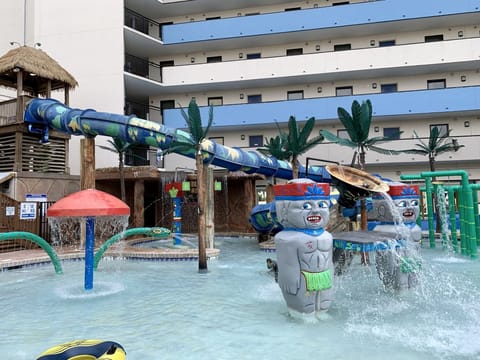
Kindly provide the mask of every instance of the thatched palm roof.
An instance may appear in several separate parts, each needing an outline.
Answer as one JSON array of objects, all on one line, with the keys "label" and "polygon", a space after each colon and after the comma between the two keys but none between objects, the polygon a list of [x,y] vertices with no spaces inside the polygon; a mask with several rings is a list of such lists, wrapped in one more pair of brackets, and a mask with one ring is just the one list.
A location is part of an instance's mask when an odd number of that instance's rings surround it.
[{"label": "thatched palm roof", "polygon": [[71,89],[78,85],[74,77],[63,68],[53,59],[43,51],[39,49],[27,46],[20,46],[9,51],[0,58],[0,85],[9,88],[17,88],[17,74],[20,70],[23,74],[23,90],[35,94],[45,94],[47,90],[47,81],[51,79],[51,90],[63,89],[67,84]]}]

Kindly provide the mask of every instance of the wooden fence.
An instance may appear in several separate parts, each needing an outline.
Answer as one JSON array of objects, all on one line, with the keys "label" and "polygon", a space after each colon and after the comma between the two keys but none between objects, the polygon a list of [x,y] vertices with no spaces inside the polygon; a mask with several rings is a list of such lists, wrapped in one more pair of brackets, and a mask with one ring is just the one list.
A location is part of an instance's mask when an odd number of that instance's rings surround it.
[{"label": "wooden fence", "polygon": [[[22,203],[11,198],[4,194],[0,193],[0,232],[16,232],[14,231],[29,232],[38,235],[50,243],[51,239],[50,229],[46,215],[46,212],[49,206],[53,204],[53,202],[27,202],[28,206],[32,206],[33,210],[29,212],[26,219],[21,219],[22,209]],[[3,241],[0,245],[0,252],[33,248],[37,246],[33,243],[17,240],[7,241]]]}]

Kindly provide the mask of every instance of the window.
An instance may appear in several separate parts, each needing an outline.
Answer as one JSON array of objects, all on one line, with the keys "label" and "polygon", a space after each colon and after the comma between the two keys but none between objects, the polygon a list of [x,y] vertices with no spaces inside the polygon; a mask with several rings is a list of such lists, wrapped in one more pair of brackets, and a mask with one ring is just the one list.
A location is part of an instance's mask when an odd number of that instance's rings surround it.
[{"label": "window", "polygon": [[206,17],[205,20],[212,20],[221,19],[221,17],[219,16],[214,16],[212,17]]},{"label": "window", "polygon": [[149,107],[147,103],[143,103],[129,100],[127,100],[125,104],[124,111],[125,115],[134,115],[140,118],[141,118],[145,119],[147,114],[149,111]]},{"label": "window", "polygon": [[249,53],[251,54],[247,54],[246,57],[248,59],[256,59],[261,58],[261,53]]},{"label": "window", "polygon": [[263,146],[263,135],[253,135],[249,136],[249,147],[259,147]]},{"label": "window", "polygon": [[287,100],[299,100],[304,98],[304,94],[303,90],[297,90],[293,91],[288,91],[287,94]]},{"label": "window", "polygon": [[223,97],[208,97],[208,105],[211,106],[219,106],[223,105]]},{"label": "window", "polygon": [[175,107],[175,100],[164,100],[160,102],[160,109],[162,117],[164,116],[164,111],[168,109],[174,109]]},{"label": "window", "polygon": [[145,145],[133,145],[129,147],[125,153],[125,165],[136,166],[142,166],[149,165],[148,156],[147,154],[149,149],[149,146]]},{"label": "window", "polygon": [[207,57],[207,63],[213,63],[222,62],[222,56],[209,56],[211,57]]},{"label": "window", "polygon": [[444,136],[449,133],[449,128],[448,124],[433,124],[431,125],[430,126],[430,130],[431,132],[434,127],[437,127],[439,131],[439,137]]},{"label": "window", "polygon": [[287,56],[298,55],[302,55],[303,53],[303,48],[295,48],[293,49],[288,49],[286,50],[286,54]]},{"label": "window", "polygon": [[340,2],[332,3],[332,6],[345,5],[349,4],[349,1],[342,1],[344,2]]},{"label": "window", "polygon": [[427,81],[427,88],[430,89],[442,89],[446,87],[446,80],[444,79],[433,79]]},{"label": "window", "polygon": [[381,40],[383,41],[379,41],[379,47],[384,47],[393,46],[397,43],[396,42],[395,40]]},{"label": "window", "polygon": [[260,15],[260,12],[253,12],[249,13],[245,13],[245,16],[249,16]]},{"label": "window", "polygon": [[250,103],[261,103],[262,101],[262,95],[260,94],[256,94],[254,95],[248,95],[247,98],[247,102]]},{"label": "window", "polygon": [[381,84],[381,93],[386,93],[397,92],[397,84],[395,83],[391,83],[393,84]]},{"label": "window", "polygon": [[424,37],[425,41],[426,42],[430,42],[443,41],[443,34],[439,34],[435,35],[429,35]]},{"label": "window", "polygon": [[209,137],[210,140],[214,141],[214,142],[219,144],[224,145],[224,137]]},{"label": "window", "polygon": [[393,127],[389,128],[384,128],[383,131],[383,136],[386,137],[390,137],[388,138],[393,139],[397,140],[400,139],[400,128],[396,127]]},{"label": "window", "polygon": [[290,8],[285,8],[285,11],[292,11],[301,10],[301,7],[294,7]]},{"label": "window", "polygon": [[338,44],[334,45],[334,51],[340,51],[351,50],[351,44]]},{"label": "window", "polygon": [[348,96],[353,95],[353,87],[351,86],[347,86],[345,87],[336,87],[336,96]]},{"label": "window", "polygon": [[337,137],[344,139],[350,139],[350,138],[346,129],[340,129],[338,130],[337,131]]}]

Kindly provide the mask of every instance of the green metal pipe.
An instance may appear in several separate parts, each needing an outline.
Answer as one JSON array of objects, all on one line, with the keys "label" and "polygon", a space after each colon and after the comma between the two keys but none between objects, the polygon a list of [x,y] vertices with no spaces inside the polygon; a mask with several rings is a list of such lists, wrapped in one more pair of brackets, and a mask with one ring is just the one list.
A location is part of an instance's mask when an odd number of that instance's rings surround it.
[{"label": "green metal pipe", "polygon": [[[447,177],[456,176],[461,176],[461,192],[463,195],[459,197],[462,201],[459,201],[459,209],[463,208],[464,211],[459,212],[465,216],[461,216],[461,225],[464,218],[465,229],[462,228],[462,233],[465,232],[465,248],[466,254],[473,258],[477,258],[477,236],[473,195],[471,184],[469,182],[468,173],[463,170],[448,170],[446,171],[424,172],[414,175],[402,175],[401,179],[418,179],[418,177],[425,178],[425,180],[433,178],[447,176]],[[430,233],[430,223],[429,221],[429,235]],[[427,200],[430,198],[427,195]],[[462,252],[463,250],[463,244],[462,246]]]},{"label": "green metal pipe", "polygon": [[478,205],[474,207],[474,216],[476,227],[476,233],[477,237],[476,238],[477,242],[477,246],[480,246],[480,236],[480,221],[479,217],[478,200],[478,190],[480,190],[480,184],[473,184],[469,185],[471,186],[473,193],[473,203]]},{"label": "green metal pipe", "polygon": [[435,233],[434,214],[434,210],[433,199],[432,195],[434,190],[433,187],[431,178],[425,178],[426,187],[427,201],[427,215],[429,234],[429,240],[430,248],[435,248]]},{"label": "green metal pipe", "polygon": [[122,239],[126,239],[130,236],[139,235],[145,235],[154,238],[168,238],[171,234],[170,230],[165,228],[159,227],[146,227],[144,228],[133,228],[125,230],[125,231],[115,235],[108,239],[97,251],[94,257],[93,269],[96,270],[98,266],[98,264],[106,250],[115,243]]},{"label": "green metal pipe", "polygon": [[59,259],[55,251],[50,244],[47,243],[47,241],[35,234],[27,232],[7,232],[5,233],[0,233],[0,241],[6,240],[23,239],[29,241],[38,245],[47,253],[50,258],[55,270],[56,274],[62,274],[63,272],[61,264]]},{"label": "green metal pipe", "polygon": [[466,229],[467,254],[472,258],[478,258],[477,248],[477,244],[475,222],[474,213],[473,194],[472,189],[469,182],[468,173],[463,170],[450,170],[448,171],[424,172],[420,173],[422,177],[426,177],[431,178],[431,177],[452,176],[461,176],[461,182],[462,190],[464,193],[464,198]]},{"label": "green metal pipe", "polygon": [[458,204],[459,210],[460,228],[461,250],[460,248],[462,256],[463,255],[467,255],[468,251],[468,243],[466,233],[467,233],[466,214],[466,209],[464,205],[465,201],[464,199],[465,195],[463,189],[463,188],[458,191],[459,206]]}]

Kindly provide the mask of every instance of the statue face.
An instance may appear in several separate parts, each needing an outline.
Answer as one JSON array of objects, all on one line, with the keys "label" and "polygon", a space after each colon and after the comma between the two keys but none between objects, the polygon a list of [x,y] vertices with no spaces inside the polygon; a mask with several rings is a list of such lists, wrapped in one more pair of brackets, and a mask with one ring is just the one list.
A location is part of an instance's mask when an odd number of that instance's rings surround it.
[{"label": "statue face", "polygon": [[419,203],[418,199],[400,199],[394,201],[397,208],[405,223],[410,223],[415,222],[419,214]]},{"label": "statue face", "polygon": [[410,223],[415,222],[419,214],[419,200],[417,199],[407,198],[403,199],[399,198],[392,201],[394,208],[391,207],[389,202],[385,200],[381,199],[382,200],[377,199],[373,201],[374,212],[377,216],[377,220],[385,222],[391,222],[398,221],[398,216],[400,216],[404,223]]},{"label": "statue face", "polygon": [[327,226],[329,219],[329,200],[300,200],[298,201],[279,201],[277,205],[277,213],[281,214],[280,219],[281,224],[286,227],[292,227],[302,229],[319,229],[324,228]]}]

